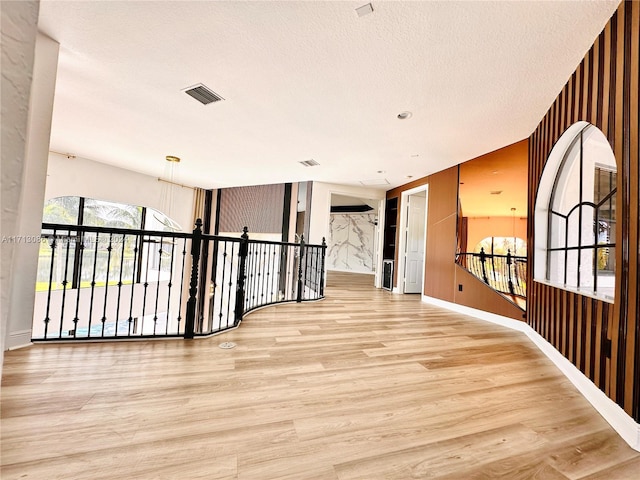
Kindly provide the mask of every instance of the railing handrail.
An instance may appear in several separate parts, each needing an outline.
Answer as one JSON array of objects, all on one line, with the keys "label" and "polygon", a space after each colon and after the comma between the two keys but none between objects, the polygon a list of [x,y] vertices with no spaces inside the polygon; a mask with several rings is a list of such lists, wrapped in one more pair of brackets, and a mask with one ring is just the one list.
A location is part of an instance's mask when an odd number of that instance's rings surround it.
[{"label": "railing handrail", "polygon": [[527,256],[520,256],[512,255],[509,249],[506,254],[485,253],[483,248],[478,252],[461,252],[456,255],[456,263],[489,286],[495,290],[503,294],[526,299],[526,270],[527,260]]},{"label": "railing handrail", "polygon": [[[134,229],[119,227],[109,227],[68,224],[62,224],[42,222],[42,230],[70,230],[95,233],[111,233],[125,235],[141,235],[157,237],[192,238],[194,233],[178,231],[160,231],[144,229]],[[218,240],[240,242],[241,238],[237,237],[207,234],[202,233],[202,240]],[[299,246],[301,243],[289,242],[281,242],[270,240],[253,239],[249,238],[248,243],[256,243],[277,245],[290,246]],[[306,247],[326,248],[326,245],[305,243]],[[41,237],[51,237],[55,234],[42,231]]]},{"label": "railing handrail", "polygon": [[[488,258],[506,258],[510,257],[512,259],[518,260],[526,262],[528,257],[524,256],[519,256],[508,254],[499,254],[483,253]],[[477,257],[479,257],[483,254],[475,252],[461,252],[456,254],[457,256],[464,255],[471,255]]]},{"label": "railing handrail", "polygon": [[264,306],[280,303],[324,299],[324,267],[327,247],[325,241],[320,245],[307,244],[302,237],[300,243],[282,242],[249,238],[246,226],[241,237],[211,235],[202,233],[202,223],[199,219],[193,232],[172,232],[141,229],[48,223],[42,223],[41,239],[49,239],[41,249],[43,279],[38,281],[42,306],[36,320],[43,321],[41,333],[34,333],[34,340],[89,340],[207,336],[237,326],[245,314]]}]

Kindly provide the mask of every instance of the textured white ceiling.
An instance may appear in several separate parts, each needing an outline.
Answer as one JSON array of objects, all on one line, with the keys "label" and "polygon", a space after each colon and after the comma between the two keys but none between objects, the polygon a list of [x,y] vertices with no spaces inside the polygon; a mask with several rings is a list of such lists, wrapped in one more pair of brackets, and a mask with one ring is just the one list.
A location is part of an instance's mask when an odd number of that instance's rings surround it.
[{"label": "textured white ceiling", "polygon": [[[61,43],[51,145],[53,151],[64,152],[162,177],[166,154],[182,157],[178,181],[207,188],[312,180],[354,185],[364,181],[387,179],[384,190],[448,167],[528,137],[615,10],[618,1],[589,2],[456,2],[373,2],[374,13],[360,18],[354,10],[365,1],[231,2],[205,1],[41,1],[39,30]],[[181,90],[201,82],[226,99],[203,107]],[[304,168],[297,162],[314,158],[321,166]],[[407,110],[414,114],[409,120],[397,120],[397,113]]]}]

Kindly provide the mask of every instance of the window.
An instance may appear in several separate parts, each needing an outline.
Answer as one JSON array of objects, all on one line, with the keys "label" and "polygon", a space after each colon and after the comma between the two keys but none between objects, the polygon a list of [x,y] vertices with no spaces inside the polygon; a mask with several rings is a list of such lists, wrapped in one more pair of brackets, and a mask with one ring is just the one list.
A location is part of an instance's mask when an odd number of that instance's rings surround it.
[{"label": "window", "polygon": [[527,251],[526,241],[517,237],[487,237],[479,242],[474,249],[474,253],[480,253],[482,248],[486,254],[506,255],[508,253],[515,256],[521,256],[526,257]]},{"label": "window", "polygon": [[616,164],[614,154],[604,134],[596,127],[584,121],[569,128],[556,144],[547,161],[536,200],[535,278],[560,287],[612,301],[614,297],[615,273],[616,179]]},{"label": "window", "polygon": [[[170,277],[170,265],[167,260],[174,247],[173,240],[165,237],[142,236],[141,249],[138,253],[137,236],[119,234],[112,236],[98,235],[94,232],[77,233],[73,230],[57,229],[55,244],[50,237],[40,245],[36,291],[48,290],[50,281],[52,290],[67,288],[89,287],[93,283],[97,286],[108,284],[161,281]],[[87,198],[66,196],[49,199],[43,207],[43,223],[157,231],[180,231],[180,226],[168,217],[155,209]],[[110,248],[110,242],[123,244],[121,248]],[[150,269],[149,265],[159,265],[159,271]],[[52,234],[52,230],[42,232]],[[146,267],[141,270],[138,265]]]}]

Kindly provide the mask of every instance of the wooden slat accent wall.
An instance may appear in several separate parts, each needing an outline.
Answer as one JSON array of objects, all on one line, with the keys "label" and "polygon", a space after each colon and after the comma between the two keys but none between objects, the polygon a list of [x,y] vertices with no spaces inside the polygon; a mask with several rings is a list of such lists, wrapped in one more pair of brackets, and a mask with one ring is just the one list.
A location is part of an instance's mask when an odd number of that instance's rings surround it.
[{"label": "wooden slat accent wall", "polygon": [[[552,344],[634,419],[640,422],[640,293],[640,276],[638,246],[640,242],[638,125],[639,121],[640,2],[625,1],[621,4],[530,138],[529,149],[529,188],[528,243],[533,246],[535,197],[546,160],[554,144],[568,127],[578,121],[590,122],[602,130],[612,146],[618,164],[616,272],[616,304],[611,304],[534,282],[532,278],[534,268],[529,268],[528,323]],[[529,265],[533,265],[533,249],[529,249]]]}]

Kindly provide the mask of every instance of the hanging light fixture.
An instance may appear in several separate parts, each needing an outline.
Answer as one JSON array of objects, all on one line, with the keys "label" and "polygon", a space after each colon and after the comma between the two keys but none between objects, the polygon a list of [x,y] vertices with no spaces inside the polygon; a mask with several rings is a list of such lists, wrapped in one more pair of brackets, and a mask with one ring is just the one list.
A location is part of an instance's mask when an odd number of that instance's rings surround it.
[{"label": "hanging light fixture", "polygon": [[516,250],[516,227],[515,216],[516,208],[512,206],[511,210],[512,214],[512,224],[513,244],[513,255],[517,255]]},{"label": "hanging light fixture", "polygon": [[175,189],[178,185],[177,181],[178,171],[181,159],[178,156],[168,155],[165,158],[166,161],[164,171],[163,179],[161,179],[164,183],[161,194],[161,199],[162,217],[158,215],[154,214],[154,218],[168,229],[174,231],[180,231],[179,225],[172,219],[173,215],[173,209],[175,193]]}]

